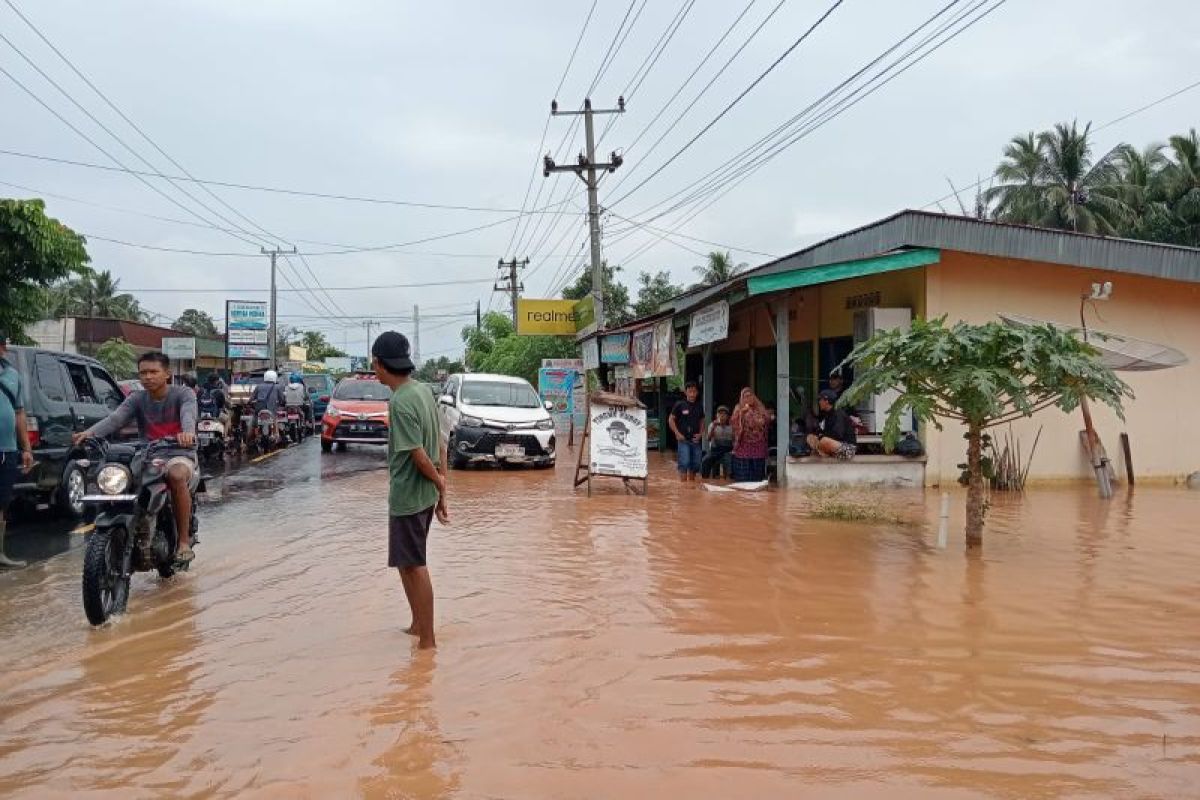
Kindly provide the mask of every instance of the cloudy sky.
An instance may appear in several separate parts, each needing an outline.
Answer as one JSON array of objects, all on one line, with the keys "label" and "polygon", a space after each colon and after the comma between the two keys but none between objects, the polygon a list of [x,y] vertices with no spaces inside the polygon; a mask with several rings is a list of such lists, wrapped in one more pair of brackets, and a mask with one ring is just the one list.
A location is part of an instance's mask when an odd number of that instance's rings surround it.
[{"label": "cloudy sky", "polygon": [[[1200,87],[1110,125],[1114,120],[1200,80],[1200,5],[1192,0],[1162,0],[1137,7],[1107,0],[844,0],[781,63],[712,124],[723,111],[830,9],[833,0],[573,0],[569,2],[353,0],[0,0],[0,106],[0,150],[111,167],[108,171],[0,153],[0,196],[44,196],[51,214],[86,235],[95,267],[111,270],[150,310],[171,317],[192,306],[222,318],[225,299],[264,298],[270,270],[257,248],[272,241],[297,246],[307,257],[282,263],[281,322],[325,331],[333,342],[363,353],[366,318],[409,332],[413,305],[422,306],[422,356],[461,353],[459,331],[476,305],[507,307],[490,289],[498,257],[530,257],[525,295],[550,296],[587,258],[583,185],[570,173],[545,180],[534,164],[549,150],[564,164],[583,144],[572,117],[547,118],[550,99],[577,108],[589,89],[598,109],[626,94],[627,113],[596,120],[603,153],[623,151],[625,164],[601,184],[605,255],[633,284],[639,271],[665,269],[683,283],[714,242],[751,264],[908,207],[923,207],[989,174],[1010,136],[1072,118],[1095,122],[1098,151],[1126,140],[1141,145],[1199,125]],[[384,201],[368,202],[166,181],[153,173],[182,173],[99,97],[12,9],[13,5],[167,155],[198,179]],[[839,91],[839,85],[932,18],[928,25]],[[778,128],[782,136],[737,158]],[[750,173],[747,160],[771,154]],[[152,173],[139,180],[118,166]],[[67,95],[116,135],[88,118]]]}]

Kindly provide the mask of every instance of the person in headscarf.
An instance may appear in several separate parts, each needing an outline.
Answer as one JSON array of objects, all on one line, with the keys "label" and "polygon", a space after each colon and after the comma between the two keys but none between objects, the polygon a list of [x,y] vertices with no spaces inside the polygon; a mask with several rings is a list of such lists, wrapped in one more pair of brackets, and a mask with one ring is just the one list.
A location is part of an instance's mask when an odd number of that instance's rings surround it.
[{"label": "person in headscarf", "polygon": [[767,459],[769,446],[768,435],[770,420],[767,409],[748,386],[741,391],[739,402],[732,417],[734,440],[732,456],[732,477],[735,482],[758,481],[765,480]]}]

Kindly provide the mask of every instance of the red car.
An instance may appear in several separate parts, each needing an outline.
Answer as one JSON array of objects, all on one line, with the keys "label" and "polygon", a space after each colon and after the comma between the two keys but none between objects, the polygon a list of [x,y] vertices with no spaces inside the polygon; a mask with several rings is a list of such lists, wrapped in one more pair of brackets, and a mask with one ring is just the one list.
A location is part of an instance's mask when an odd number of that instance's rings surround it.
[{"label": "red car", "polygon": [[336,443],[343,450],[348,443],[384,445],[388,441],[388,402],[392,391],[372,374],[357,374],[343,378],[334,389],[323,417],[321,433],[321,448],[323,452],[331,452]]}]

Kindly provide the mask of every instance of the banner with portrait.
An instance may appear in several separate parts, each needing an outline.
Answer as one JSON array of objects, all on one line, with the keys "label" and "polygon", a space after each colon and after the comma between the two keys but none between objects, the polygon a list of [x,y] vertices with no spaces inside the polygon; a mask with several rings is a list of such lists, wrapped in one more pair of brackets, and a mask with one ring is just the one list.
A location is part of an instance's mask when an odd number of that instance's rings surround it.
[{"label": "banner with portrait", "polygon": [[590,407],[590,470],[592,474],[632,478],[647,478],[647,452],[646,412],[644,408],[618,407],[594,403]]}]

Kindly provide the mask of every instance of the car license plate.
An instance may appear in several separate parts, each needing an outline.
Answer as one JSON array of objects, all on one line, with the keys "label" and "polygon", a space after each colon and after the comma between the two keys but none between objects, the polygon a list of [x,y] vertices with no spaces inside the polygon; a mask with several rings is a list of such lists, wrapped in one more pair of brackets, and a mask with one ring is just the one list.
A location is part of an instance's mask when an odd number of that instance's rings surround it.
[{"label": "car license plate", "polygon": [[500,443],[496,445],[495,452],[496,457],[503,458],[520,458],[525,456],[525,448],[520,445]]}]

